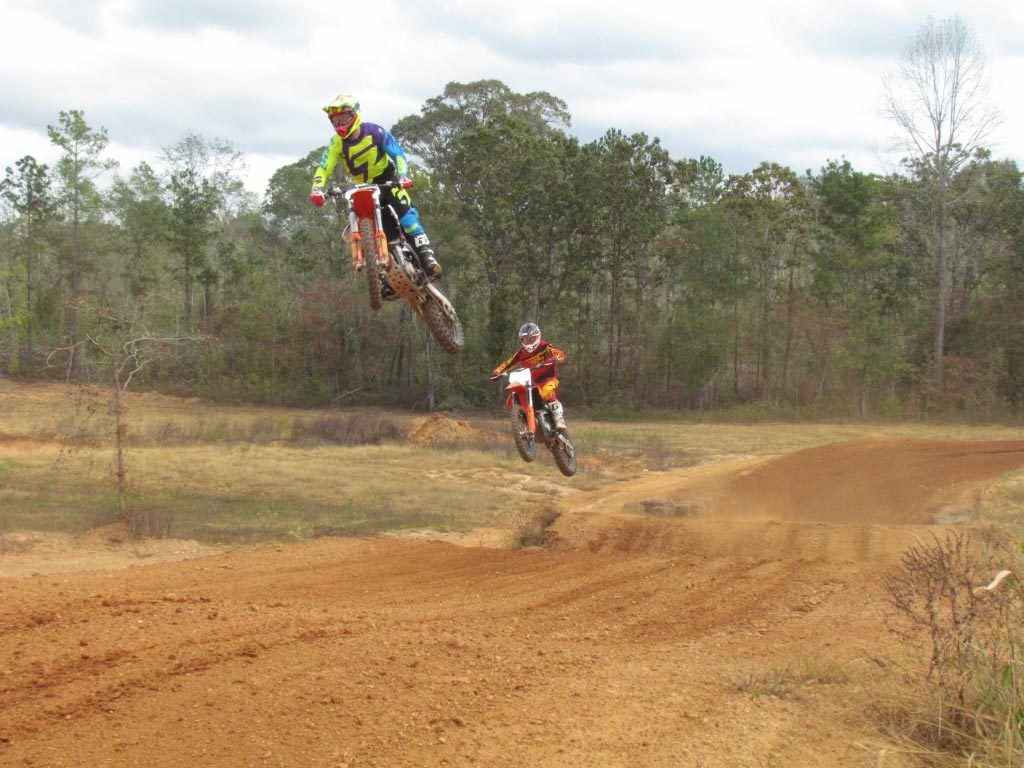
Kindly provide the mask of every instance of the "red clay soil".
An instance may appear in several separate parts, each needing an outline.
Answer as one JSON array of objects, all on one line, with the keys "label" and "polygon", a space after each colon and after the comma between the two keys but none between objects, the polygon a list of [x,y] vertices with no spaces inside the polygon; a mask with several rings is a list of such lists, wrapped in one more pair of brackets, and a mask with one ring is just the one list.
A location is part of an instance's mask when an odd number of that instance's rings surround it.
[{"label": "red clay soil", "polygon": [[111,570],[0,578],[0,765],[5,766],[619,766],[785,766],[791,768],[913,765],[887,746],[872,715],[872,700],[905,649],[889,630],[882,576],[906,546],[942,529],[928,524],[942,507],[968,503],[986,481],[1024,465],[1024,442],[872,442],[828,446],[772,459],[674,471],[572,497],[553,529],[559,538],[553,550],[468,547],[423,538],[332,539]]}]

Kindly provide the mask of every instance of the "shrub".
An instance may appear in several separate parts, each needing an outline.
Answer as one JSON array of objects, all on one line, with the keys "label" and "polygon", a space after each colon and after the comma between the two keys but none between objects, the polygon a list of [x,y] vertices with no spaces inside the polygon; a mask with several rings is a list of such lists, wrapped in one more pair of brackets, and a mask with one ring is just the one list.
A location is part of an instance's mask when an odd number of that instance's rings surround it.
[{"label": "shrub", "polygon": [[512,548],[522,548],[534,546],[541,547],[546,547],[551,545],[553,541],[552,533],[547,529],[560,517],[560,512],[553,508],[547,507],[532,514],[515,528],[512,535]]},{"label": "shrub", "polygon": [[1014,573],[1020,573],[1020,557],[1006,537],[986,536],[984,541],[975,541],[967,532],[957,531],[906,551],[899,566],[885,579],[892,606],[909,621],[912,629],[904,632],[906,637],[927,639],[928,660],[925,681],[933,699],[922,708],[922,717],[915,730],[915,738],[930,748],[967,755],[986,755],[992,765],[1021,765],[1024,753],[1024,586]]},{"label": "shrub", "polygon": [[328,415],[307,420],[303,419],[296,420],[294,428],[294,440],[299,443],[314,442],[349,445],[376,445],[388,441],[399,441],[405,434],[396,422],[386,416],[370,412],[358,412],[347,416],[337,415]]}]

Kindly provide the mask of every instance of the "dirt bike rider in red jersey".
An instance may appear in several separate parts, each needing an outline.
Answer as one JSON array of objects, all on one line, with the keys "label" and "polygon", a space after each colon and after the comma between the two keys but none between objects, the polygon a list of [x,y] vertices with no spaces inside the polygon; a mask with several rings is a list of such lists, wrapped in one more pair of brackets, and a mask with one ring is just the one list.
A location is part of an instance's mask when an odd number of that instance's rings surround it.
[{"label": "dirt bike rider in red jersey", "polygon": [[[340,95],[322,108],[327,114],[335,132],[322,156],[312,182],[311,199],[314,205],[321,208],[325,201],[324,189],[339,160],[355,183],[394,181],[409,175],[409,165],[403,150],[391,133],[379,125],[362,121],[359,101],[350,96]],[[432,279],[438,279],[443,271],[436,259],[433,248],[419,220],[419,213],[412,204],[408,191],[401,188],[381,188],[381,205],[391,205],[397,214],[402,228],[417,255],[426,274]],[[389,285],[385,290],[393,292]]]},{"label": "dirt bike rider in red jersey", "polygon": [[557,430],[566,431],[563,406],[557,398],[557,391],[559,383],[557,376],[557,364],[566,360],[566,353],[541,338],[541,331],[537,323],[529,322],[520,327],[519,334],[521,345],[511,357],[496,367],[489,376],[492,381],[497,380],[504,371],[513,367],[531,368],[533,382],[552,415]]}]

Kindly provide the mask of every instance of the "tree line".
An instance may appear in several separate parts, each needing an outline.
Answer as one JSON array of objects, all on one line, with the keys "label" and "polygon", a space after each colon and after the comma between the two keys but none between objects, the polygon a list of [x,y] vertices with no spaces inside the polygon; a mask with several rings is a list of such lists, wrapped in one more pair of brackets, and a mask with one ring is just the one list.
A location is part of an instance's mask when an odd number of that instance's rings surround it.
[{"label": "tree line", "polygon": [[904,55],[905,76],[886,92],[893,118],[909,138],[900,171],[887,175],[860,172],[844,157],[803,173],[767,160],[745,174],[727,174],[713,157],[672,158],[656,137],[614,129],[586,144],[570,134],[571,116],[564,101],[546,92],[516,93],[496,79],[452,84],[391,128],[413,161],[414,197],[445,269],[445,283],[466,328],[466,351],[455,358],[440,352],[408,309],[395,304],[372,313],[341,237],[345,212],[309,205],[309,187],[322,147],[275,171],[261,200],[245,191],[237,172],[244,158],[227,142],[191,134],[123,177],[114,173],[106,129],[90,127],[81,110],[63,111],[48,131],[61,156],[52,169],[25,155],[0,181],[0,370],[10,376],[132,380],[148,387],[220,398],[293,403],[386,403],[417,407],[470,407],[495,402],[487,373],[514,350],[518,325],[530,319],[571,356],[562,373],[564,398],[572,405],[704,410],[740,406],[879,418],[945,412],[999,417],[1019,412],[1024,396],[1024,344],[1020,331],[1024,278],[1024,184],[1016,163],[996,158],[984,139],[996,116],[972,102],[962,66],[943,100],[918,123],[895,86],[950,55],[973,61],[970,32],[957,19],[928,23]]}]

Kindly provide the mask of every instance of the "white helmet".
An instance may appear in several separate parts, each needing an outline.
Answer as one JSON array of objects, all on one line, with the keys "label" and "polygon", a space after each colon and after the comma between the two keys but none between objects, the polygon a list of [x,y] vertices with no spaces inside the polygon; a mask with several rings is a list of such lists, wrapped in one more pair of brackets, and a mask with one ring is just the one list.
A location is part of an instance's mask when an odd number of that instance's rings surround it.
[{"label": "white helmet", "polygon": [[541,341],[541,331],[538,325],[532,322],[528,322],[521,327],[519,331],[519,337],[523,347],[528,352],[533,352],[539,345]]}]

